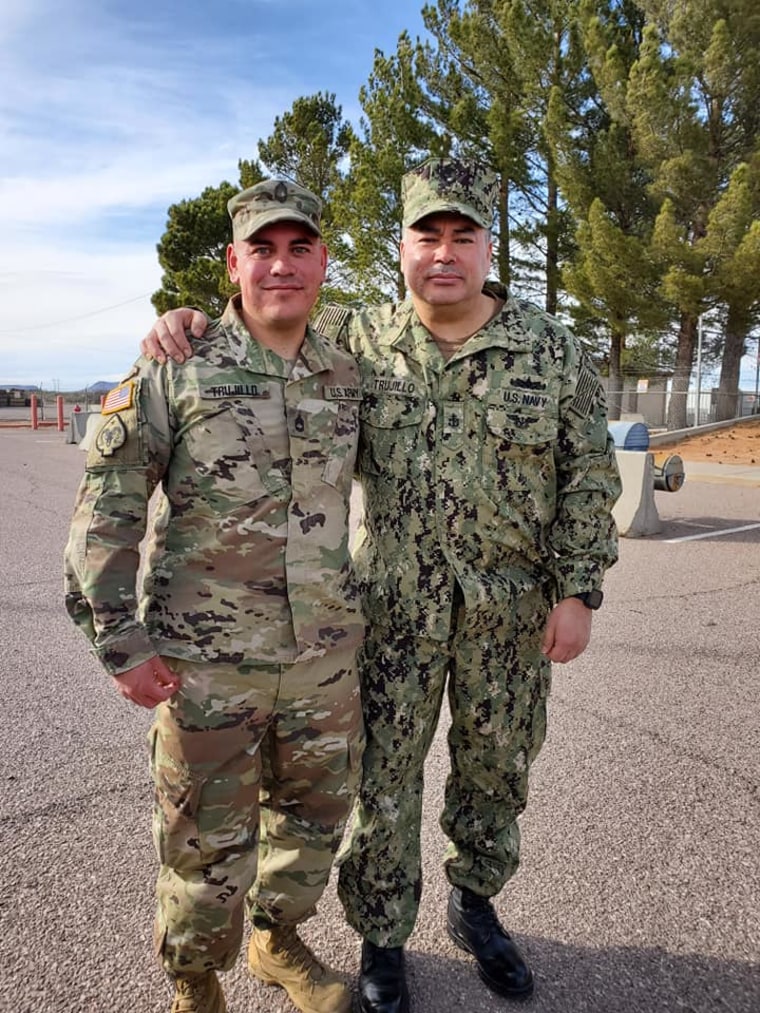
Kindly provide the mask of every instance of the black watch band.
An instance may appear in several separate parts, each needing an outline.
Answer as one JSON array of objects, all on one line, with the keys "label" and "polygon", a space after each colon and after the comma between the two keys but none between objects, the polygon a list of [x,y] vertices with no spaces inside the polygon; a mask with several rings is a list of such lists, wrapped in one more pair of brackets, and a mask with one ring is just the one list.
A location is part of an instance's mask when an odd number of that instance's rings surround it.
[{"label": "black watch band", "polygon": [[603,591],[596,589],[588,592],[580,593],[570,596],[580,600],[588,608],[592,610],[597,610],[601,607],[603,600]]}]

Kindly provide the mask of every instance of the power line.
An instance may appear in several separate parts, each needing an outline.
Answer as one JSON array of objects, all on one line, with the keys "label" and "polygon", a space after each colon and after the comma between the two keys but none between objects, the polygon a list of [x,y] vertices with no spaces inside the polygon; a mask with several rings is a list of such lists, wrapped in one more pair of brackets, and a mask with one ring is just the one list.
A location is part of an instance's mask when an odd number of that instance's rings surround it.
[{"label": "power line", "polygon": [[0,334],[22,333],[54,327],[75,322],[107,312],[150,297],[150,292],[115,304],[104,307],[79,315],[43,324],[37,324],[29,326],[0,329]]}]

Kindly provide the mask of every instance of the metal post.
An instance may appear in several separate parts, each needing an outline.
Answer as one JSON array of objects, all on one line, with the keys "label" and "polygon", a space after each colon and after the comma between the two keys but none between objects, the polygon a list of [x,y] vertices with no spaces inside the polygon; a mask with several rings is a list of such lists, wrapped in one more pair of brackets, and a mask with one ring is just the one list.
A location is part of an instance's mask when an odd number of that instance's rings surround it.
[{"label": "metal post", "polygon": [[701,313],[698,318],[697,367],[697,394],[695,414],[695,426],[699,426],[700,420],[701,384],[702,380],[702,351],[703,329],[703,318]]},{"label": "metal post", "polygon": [[37,430],[39,428],[38,413],[38,400],[37,395],[32,395],[31,400],[31,426],[33,430]]},{"label": "metal post", "polygon": [[58,431],[64,431],[64,401],[63,396],[57,395],[56,399],[57,411],[57,427]]}]

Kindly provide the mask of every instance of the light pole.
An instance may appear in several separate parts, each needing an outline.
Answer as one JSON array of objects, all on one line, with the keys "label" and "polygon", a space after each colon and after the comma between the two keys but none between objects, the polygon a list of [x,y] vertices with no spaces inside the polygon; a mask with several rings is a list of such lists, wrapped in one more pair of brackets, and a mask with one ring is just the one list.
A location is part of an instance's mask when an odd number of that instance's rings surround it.
[{"label": "light pole", "polygon": [[696,366],[697,374],[696,378],[697,386],[697,390],[695,416],[695,426],[699,426],[700,418],[701,387],[702,377],[702,353],[703,331],[703,317],[701,313],[698,318],[697,362]]}]

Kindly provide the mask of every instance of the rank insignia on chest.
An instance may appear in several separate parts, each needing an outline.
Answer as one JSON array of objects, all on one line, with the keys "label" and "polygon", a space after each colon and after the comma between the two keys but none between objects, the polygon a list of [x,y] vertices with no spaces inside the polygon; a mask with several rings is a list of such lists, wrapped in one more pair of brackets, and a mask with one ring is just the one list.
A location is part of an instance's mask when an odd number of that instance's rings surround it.
[{"label": "rank insignia on chest", "polygon": [[132,407],[134,396],[134,381],[126,381],[117,387],[108,392],[101,407],[101,414],[106,415],[117,413]]},{"label": "rank insignia on chest", "polygon": [[95,441],[95,445],[97,449],[105,458],[113,455],[115,451],[124,445],[127,439],[127,429],[122,420],[118,414],[114,414],[103,425],[98,433]]}]

